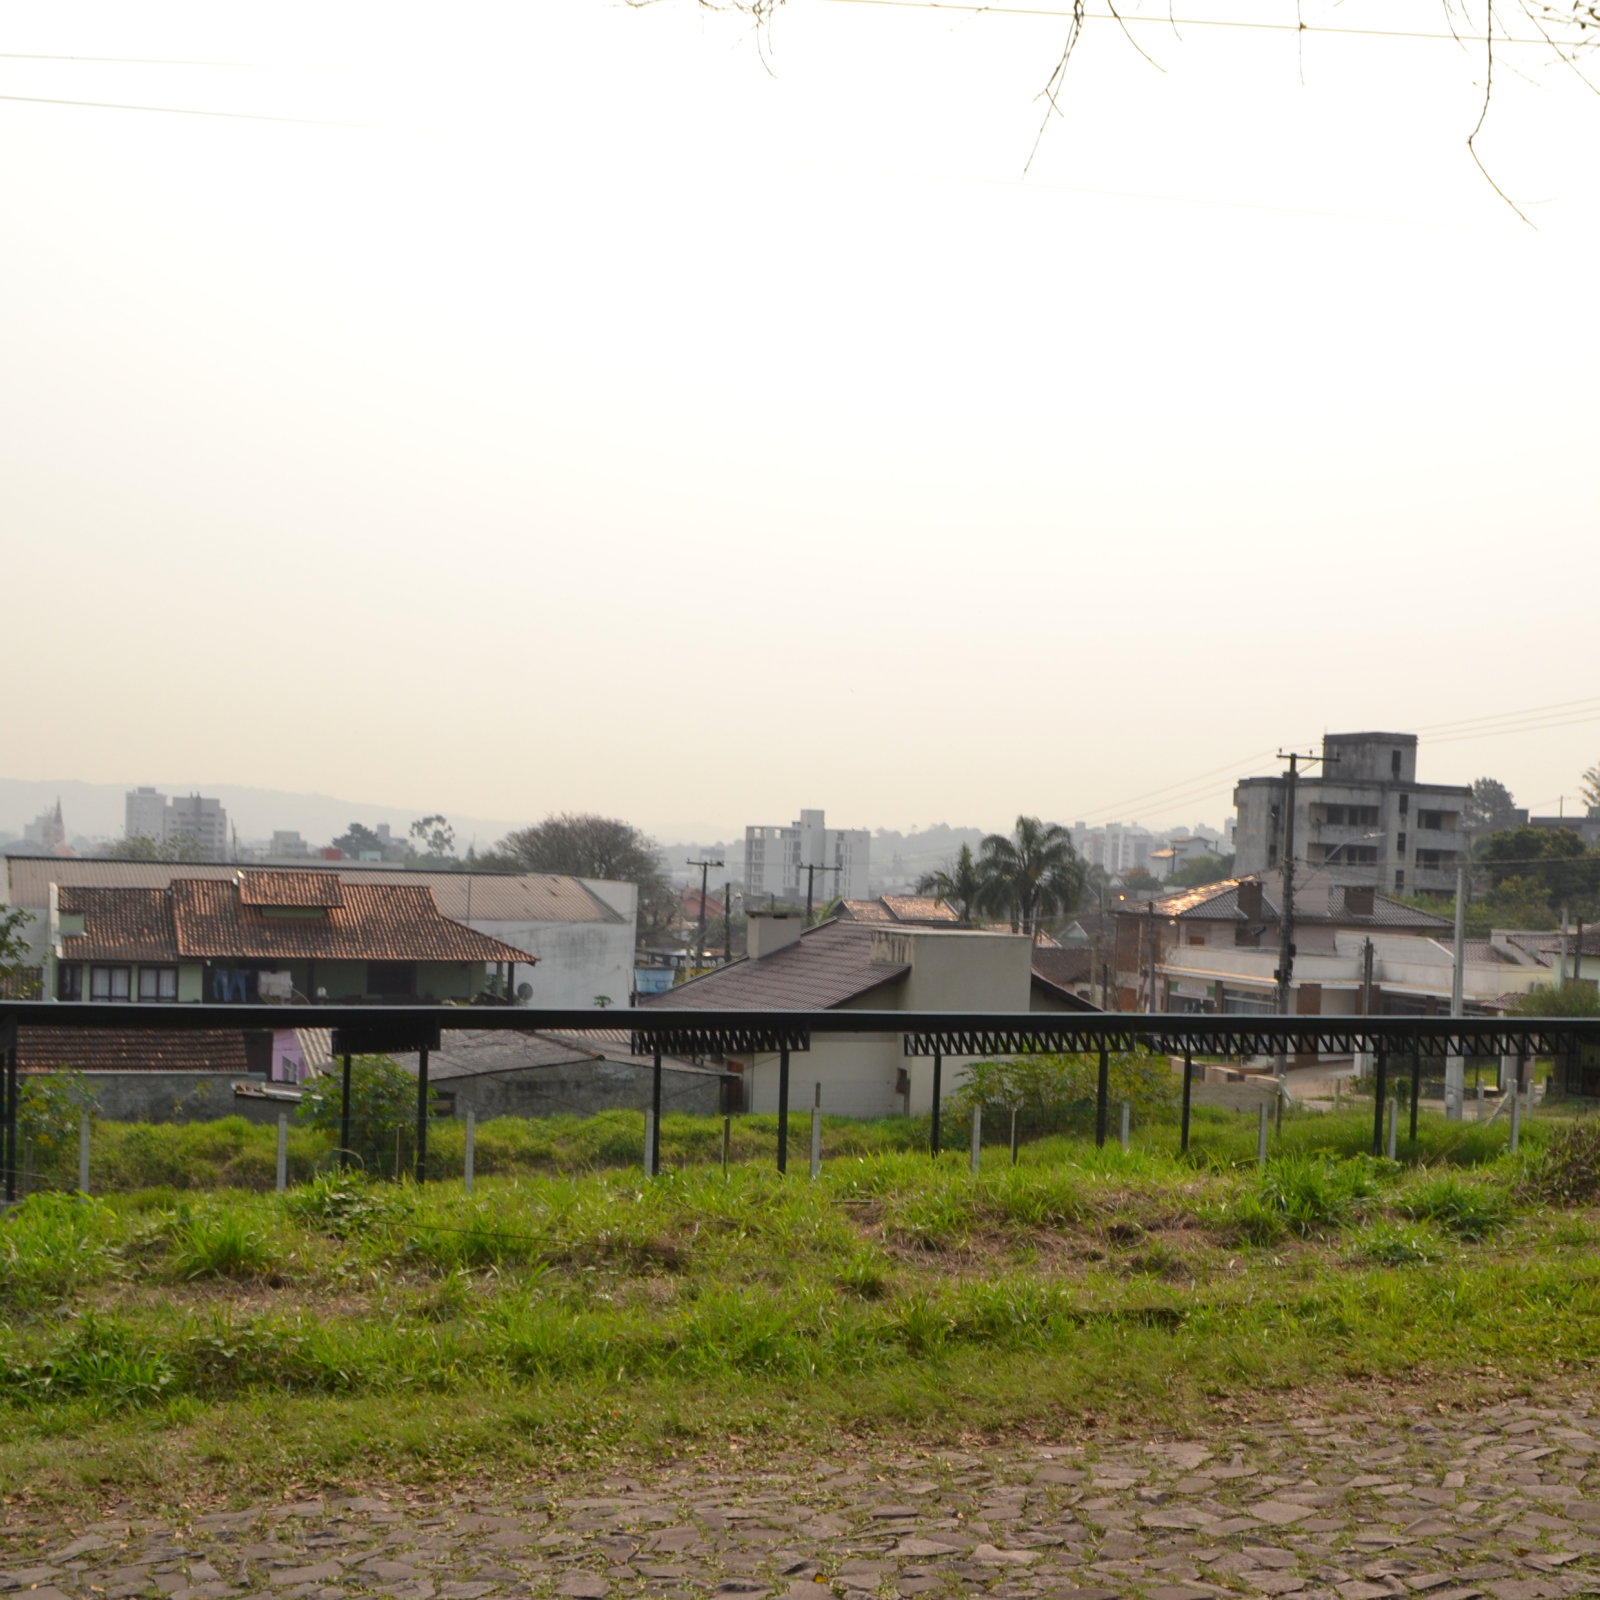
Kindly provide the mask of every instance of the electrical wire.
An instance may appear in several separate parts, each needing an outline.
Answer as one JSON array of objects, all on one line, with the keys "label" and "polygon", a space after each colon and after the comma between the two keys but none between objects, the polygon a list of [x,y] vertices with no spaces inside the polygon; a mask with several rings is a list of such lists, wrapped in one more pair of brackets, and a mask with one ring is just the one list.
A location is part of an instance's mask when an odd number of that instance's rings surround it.
[{"label": "electrical wire", "polygon": [[0,101],[9,102],[164,114],[311,126],[349,128],[369,128],[373,126],[328,120],[162,106],[82,101],[33,96],[0,94]]},{"label": "electrical wire", "polygon": [[0,51],[0,60],[40,61],[103,64],[130,64],[174,67],[239,68],[247,69],[286,70],[298,69],[300,63],[268,63],[179,59],[107,57]]}]

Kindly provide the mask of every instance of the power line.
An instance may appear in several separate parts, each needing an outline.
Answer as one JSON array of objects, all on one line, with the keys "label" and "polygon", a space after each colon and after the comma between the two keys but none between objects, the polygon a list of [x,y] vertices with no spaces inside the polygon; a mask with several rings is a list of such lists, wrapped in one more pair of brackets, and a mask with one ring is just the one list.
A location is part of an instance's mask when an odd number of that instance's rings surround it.
[{"label": "power line", "polygon": [[[1235,19],[1162,17],[1128,12],[1108,13],[1083,12],[1083,20],[1115,21],[1120,25],[1132,23],[1158,24],[1175,30],[1182,27],[1239,29],[1249,31],[1339,35],[1391,39],[1427,40],[1465,44],[1487,43],[1486,36],[1462,33],[1371,29],[1295,23],[1254,22]],[[1077,20],[1077,13],[1050,9],[970,3],[959,0],[828,0],[832,3],[875,5],[889,9],[917,9]],[[1515,38],[1496,34],[1493,43],[1550,46],[1552,40]]]},{"label": "power line", "polygon": [[282,70],[297,70],[302,64],[151,58],[128,58],[0,51],[0,60],[46,61],[103,64],[130,64],[187,67],[207,67]]},{"label": "power line", "polygon": [[80,101],[45,97],[0,94],[0,101],[96,109],[104,109],[264,122],[299,125],[358,129],[374,126],[327,120],[159,106]]}]

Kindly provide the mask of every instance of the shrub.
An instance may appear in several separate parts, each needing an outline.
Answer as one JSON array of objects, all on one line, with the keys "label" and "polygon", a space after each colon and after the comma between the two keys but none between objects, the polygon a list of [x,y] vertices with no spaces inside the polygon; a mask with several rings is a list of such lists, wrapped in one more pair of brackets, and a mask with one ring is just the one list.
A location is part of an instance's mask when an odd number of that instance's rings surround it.
[{"label": "shrub", "polygon": [[[1097,1100],[1099,1063],[1097,1053],[1027,1055],[1008,1061],[974,1063],[953,1104],[966,1117],[977,1104],[991,1110],[995,1127],[1007,1127],[1010,1107],[1017,1106],[1019,1130],[1034,1134],[1085,1129],[1093,1124]],[[1112,1053],[1108,1061],[1108,1099],[1113,1108],[1124,1101],[1131,1103],[1135,1119],[1148,1120],[1171,1112],[1178,1094],[1168,1058],[1141,1051]]]},{"label": "shrub", "polygon": [[1519,1187],[1527,1198],[1568,1206],[1593,1201],[1600,1193],[1600,1119],[1585,1118],[1556,1131],[1547,1146],[1529,1166]]},{"label": "shrub", "polygon": [[[384,1055],[354,1057],[351,1067],[350,1106],[350,1152],[372,1176],[394,1171],[397,1143],[401,1130],[411,1128],[416,1116],[418,1079],[392,1058]],[[310,1081],[303,1093],[298,1115],[300,1121],[338,1141],[342,1131],[342,1067]]]}]

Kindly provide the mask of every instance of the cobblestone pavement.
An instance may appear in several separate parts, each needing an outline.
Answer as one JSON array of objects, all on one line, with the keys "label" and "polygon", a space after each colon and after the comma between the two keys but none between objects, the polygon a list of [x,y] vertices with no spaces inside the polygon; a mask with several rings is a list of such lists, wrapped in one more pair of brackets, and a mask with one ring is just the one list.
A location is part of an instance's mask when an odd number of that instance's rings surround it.
[{"label": "cobblestone pavement", "polygon": [[330,1497],[165,1522],[110,1520],[49,1539],[16,1520],[0,1527],[0,1587],[36,1600],[247,1600],[474,1600],[551,1596],[574,1600],[817,1600],[828,1593],[846,1600],[983,1592],[1000,1600],[1210,1600],[1223,1595],[1372,1600],[1414,1595],[1429,1600],[1547,1600],[1600,1589],[1600,1418],[1584,1403],[1553,1410],[1512,1403],[1468,1415],[1325,1416],[1273,1427],[1237,1424],[1204,1443],[1157,1440],[875,1456],[854,1446],[849,1462],[762,1462],[755,1447],[721,1465],[669,1466],[646,1477],[566,1478],[542,1494]]}]

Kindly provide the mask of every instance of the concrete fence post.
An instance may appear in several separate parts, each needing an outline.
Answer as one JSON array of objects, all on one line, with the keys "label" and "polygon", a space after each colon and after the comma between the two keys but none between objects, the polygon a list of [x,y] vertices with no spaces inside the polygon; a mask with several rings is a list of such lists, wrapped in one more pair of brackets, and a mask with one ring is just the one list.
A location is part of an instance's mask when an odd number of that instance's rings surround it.
[{"label": "concrete fence post", "polygon": [[1386,1151],[1388,1160],[1395,1161],[1397,1157],[1398,1099],[1391,1098],[1389,1102],[1389,1110]]},{"label": "concrete fence post", "polygon": [[89,1111],[85,1109],[80,1112],[79,1145],[79,1192],[87,1196],[90,1191],[90,1153],[91,1119]]},{"label": "concrete fence post", "polygon": [[731,1114],[724,1114],[722,1122],[721,1165],[723,1175],[727,1174],[730,1158],[731,1136]]},{"label": "concrete fence post", "polygon": [[466,1111],[464,1156],[464,1193],[469,1196],[473,1193],[475,1170],[475,1110],[469,1106]]},{"label": "concrete fence post", "polygon": [[1257,1161],[1258,1169],[1264,1169],[1267,1162],[1269,1112],[1268,1103],[1261,1101],[1259,1108]]},{"label": "concrete fence post", "polygon": [[971,1173],[976,1176],[980,1172],[981,1158],[981,1137],[982,1107],[975,1104],[973,1108],[971,1131],[970,1164]]},{"label": "concrete fence post", "polygon": [[647,1108],[645,1112],[644,1145],[644,1173],[647,1178],[655,1177],[654,1162],[655,1146],[654,1142],[655,1126],[654,1110]]},{"label": "concrete fence post", "polygon": [[1120,1134],[1120,1141],[1122,1150],[1125,1155],[1129,1153],[1130,1141],[1131,1104],[1126,1100],[1121,1103]]},{"label": "concrete fence post", "polygon": [[1510,1088],[1510,1130],[1509,1149],[1513,1152],[1517,1152],[1519,1141],[1521,1104],[1521,1095],[1514,1078]]},{"label": "concrete fence post", "polygon": [[276,1173],[276,1193],[285,1193],[287,1185],[288,1113],[281,1110],[278,1115],[277,1130]]},{"label": "concrete fence post", "polygon": [[819,1081],[815,1086],[815,1096],[811,1120],[810,1176],[815,1181],[819,1176],[821,1164],[821,1113],[820,1106],[821,1086]]}]

